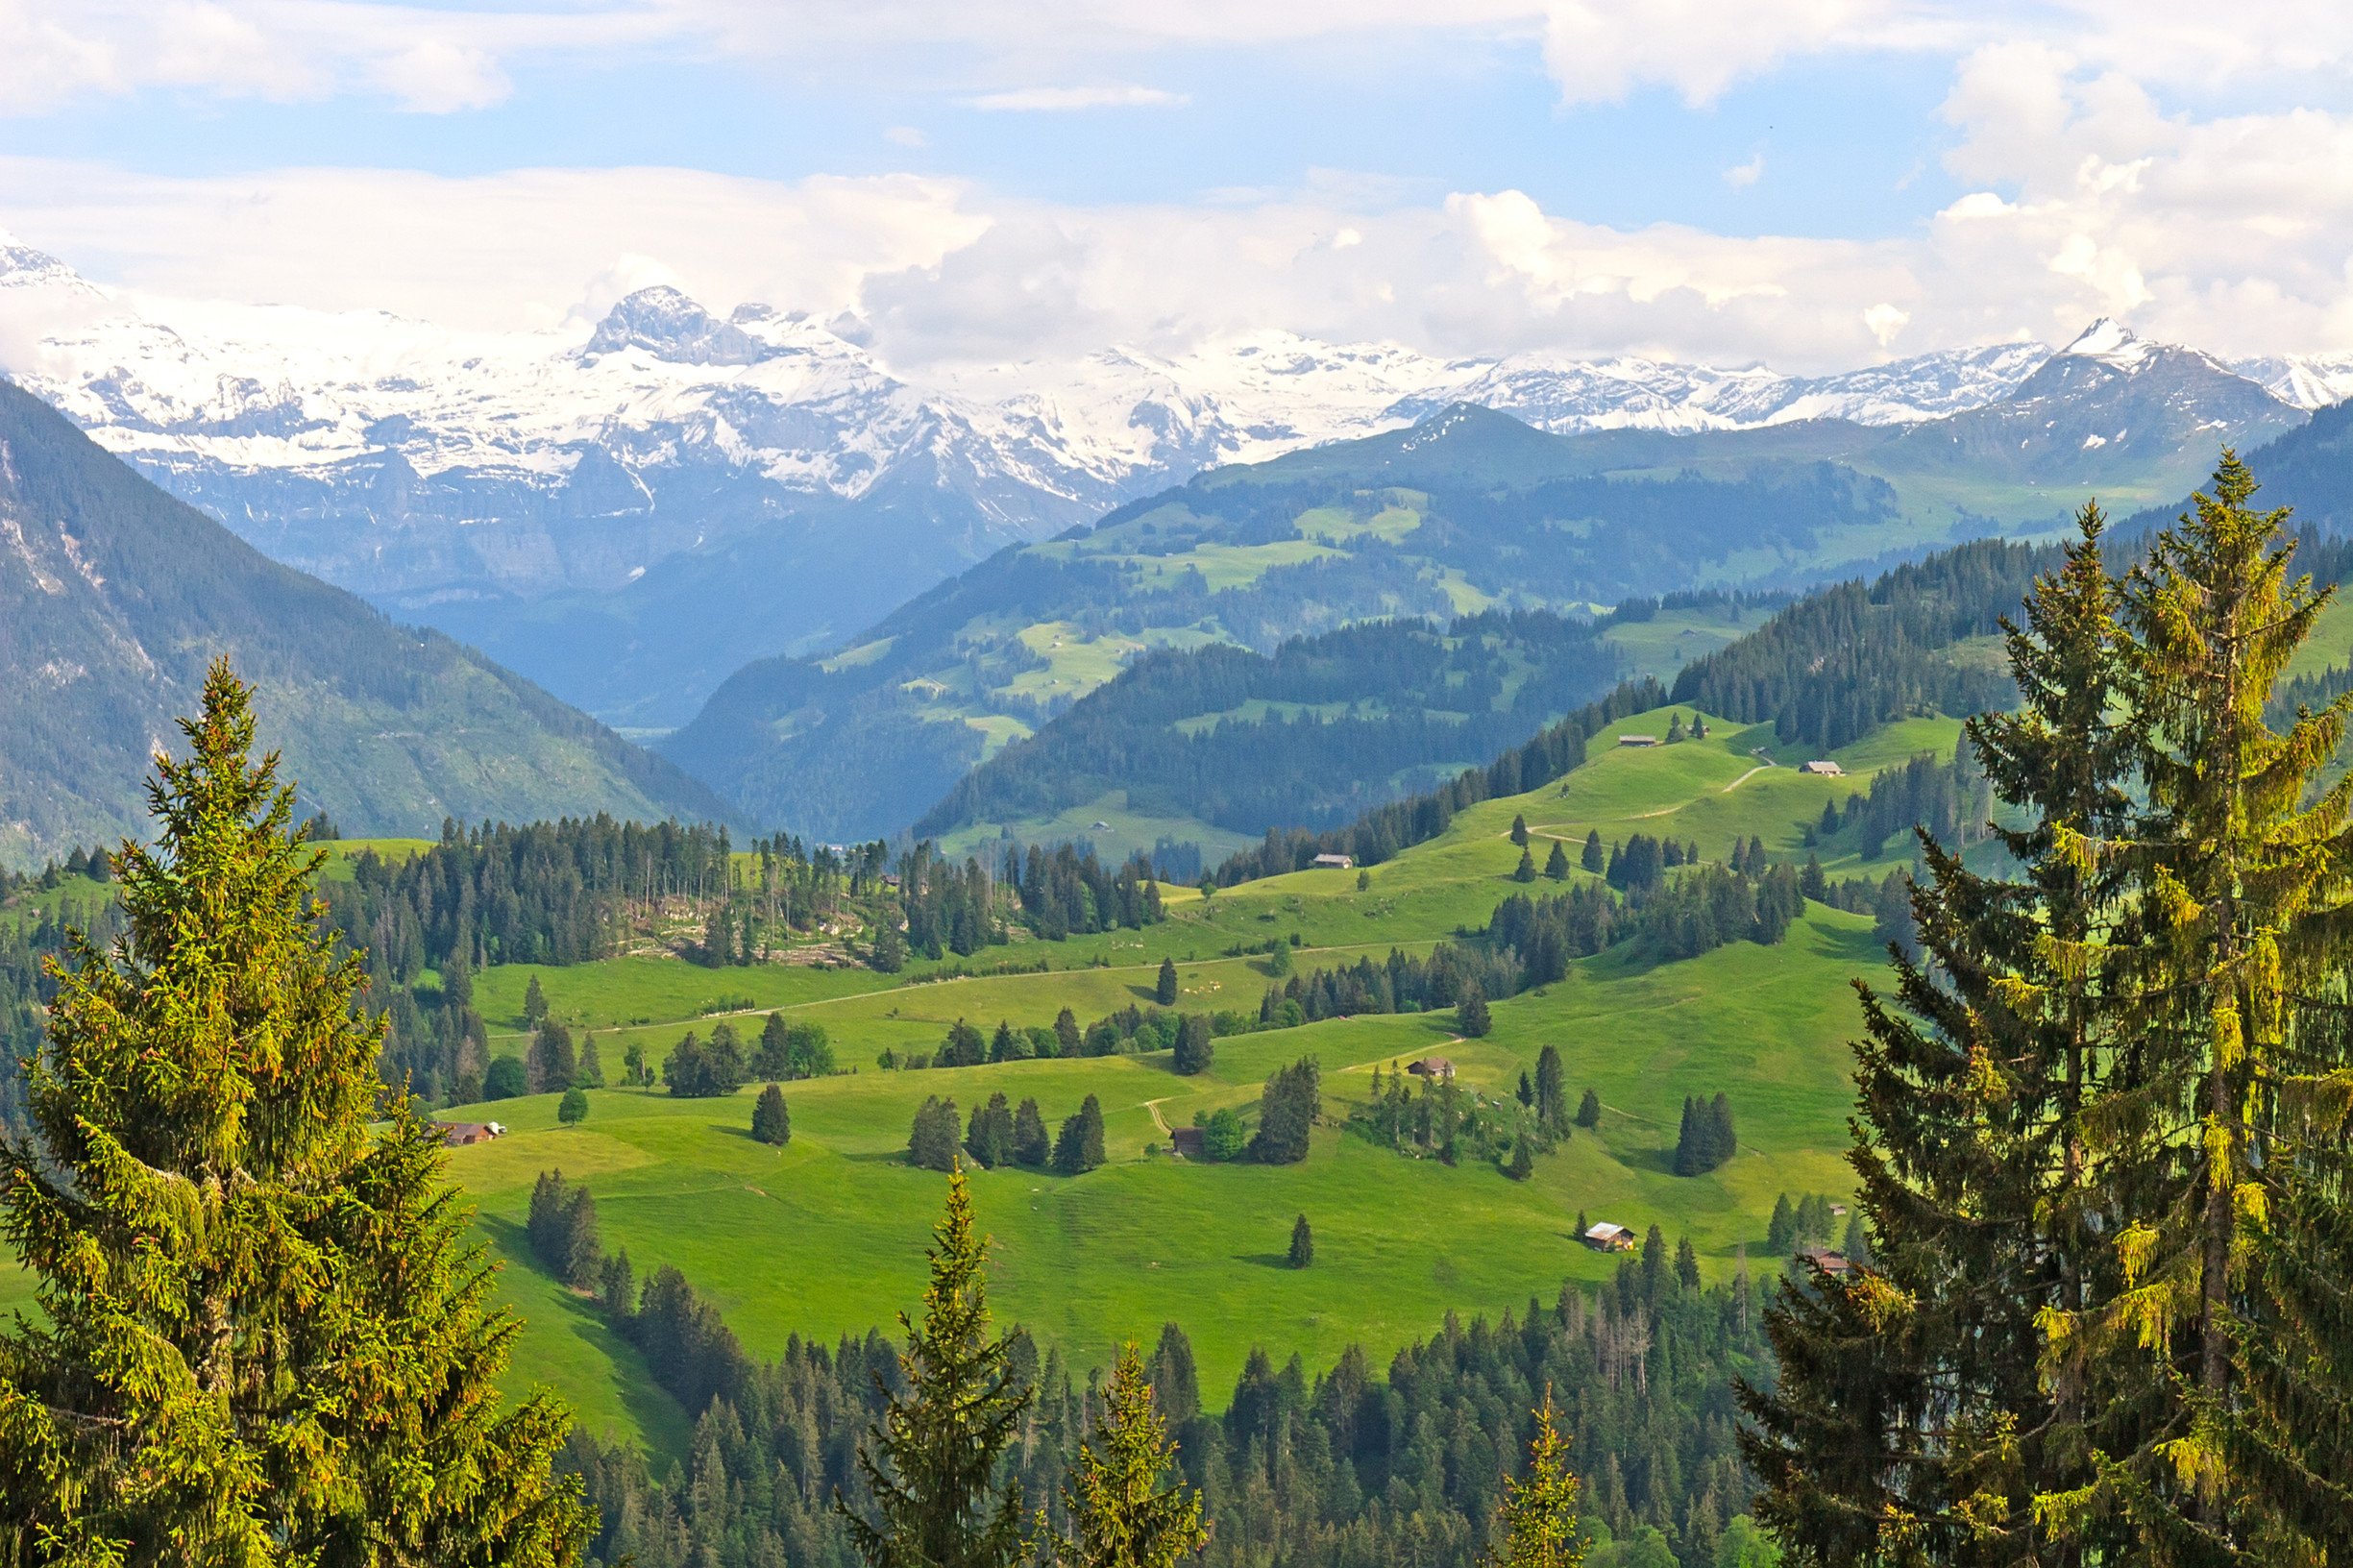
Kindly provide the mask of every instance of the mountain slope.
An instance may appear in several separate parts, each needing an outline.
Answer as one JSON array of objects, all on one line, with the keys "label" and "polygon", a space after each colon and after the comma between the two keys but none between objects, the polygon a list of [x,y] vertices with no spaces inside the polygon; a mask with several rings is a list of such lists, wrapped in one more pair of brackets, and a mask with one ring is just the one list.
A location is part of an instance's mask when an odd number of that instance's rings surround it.
[{"label": "mountain slope", "polygon": [[522,819],[605,811],[641,818],[726,816],[725,807],[678,771],[442,635],[396,626],[355,597],[274,563],[110,457],[28,391],[0,381],[0,862],[32,862],[70,845],[144,829],[141,781],[153,750],[175,744],[172,717],[192,710],[206,663],[223,653],[258,688],[264,743],[282,749],[306,809],[324,809],[346,830],[363,834],[437,833],[444,817]]}]

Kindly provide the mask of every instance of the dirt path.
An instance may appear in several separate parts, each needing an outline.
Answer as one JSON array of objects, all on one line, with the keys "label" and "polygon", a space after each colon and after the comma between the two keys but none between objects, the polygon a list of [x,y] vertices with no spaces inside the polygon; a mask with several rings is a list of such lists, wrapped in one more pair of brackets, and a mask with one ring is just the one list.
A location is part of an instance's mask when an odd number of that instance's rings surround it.
[{"label": "dirt path", "polygon": [[1729,793],[1750,778],[1760,772],[1769,771],[1776,765],[1769,763],[1752,768],[1724,787],[1723,793]]},{"label": "dirt path", "polygon": [[1156,1128],[1164,1137],[1172,1137],[1172,1131],[1161,1114],[1160,1107],[1167,1097],[1147,1100],[1144,1104]]}]

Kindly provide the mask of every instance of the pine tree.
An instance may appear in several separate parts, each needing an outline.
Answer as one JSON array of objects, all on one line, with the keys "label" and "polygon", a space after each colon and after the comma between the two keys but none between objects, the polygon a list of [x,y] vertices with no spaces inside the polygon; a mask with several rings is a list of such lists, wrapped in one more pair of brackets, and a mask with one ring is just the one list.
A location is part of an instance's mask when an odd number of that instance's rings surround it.
[{"label": "pine tree", "polygon": [[527,1028],[533,1028],[549,1016],[549,1007],[538,976],[535,972],[528,979],[524,1004],[523,1017]]},{"label": "pine tree", "polygon": [[1512,844],[1525,848],[1530,844],[1530,833],[1524,815],[1515,814],[1509,831],[1509,839]]},{"label": "pine tree", "polygon": [[604,1074],[601,1067],[600,1048],[595,1035],[591,1033],[584,1036],[580,1048],[576,1082],[582,1088],[605,1088]]},{"label": "pine tree", "polygon": [[1769,1224],[1768,1237],[1768,1249],[1777,1257],[1787,1257],[1794,1253],[1798,1238],[1796,1212],[1787,1193],[1778,1194]]},{"label": "pine tree", "polygon": [[1492,1023],[1490,1011],[1484,994],[1475,982],[1464,987],[1457,1007],[1457,1026],[1459,1033],[1467,1039],[1484,1038],[1491,1030]]},{"label": "pine tree", "polygon": [[1556,882],[1567,880],[1571,870],[1564,846],[1558,840],[1553,840],[1542,873],[1549,879]]},{"label": "pine tree", "polygon": [[1194,1075],[1208,1070],[1213,1062],[1214,1048],[1209,1017],[1194,1014],[1186,1016],[1180,1022],[1178,1038],[1173,1052],[1172,1067],[1178,1074]]},{"label": "pine tree", "polygon": [[1532,883],[1536,879],[1537,871],[1532,853],[1529,849],[1523,848],[1516,866],[1512,873],[1512,880],[1523,884]]},{"label": "pine tree", "polygon": [[[1526,1069],[1522,1069],[1518,1077],[1516,1098],[1523,1107],[1533,1109],[1536,1104],[1536,1092],[1530,1074]],[[1373,1098],[1377,1104],[1380,1098],[1379,1089],[1380,1069],[1375,1067],[1375,1090]]]},{"label": "pine tree", "polygon": [[1005,1094],[997,1092],[985,1104],[975,1109],[969,1122],[965,1147],[975,1163],[987,1169],[1001,1166],[1013,1162],[1016,1141],[1015,1118]]},{"label": "pine tree", "polygon": [[1097,1097],[1091,1093],[1085,1098],[1079,1111],[1065,1120],[1056,1138],[1053,1160],[1055,1170],[1066,1176],[1080,1175],[1100,1167],[1105,1159],[1103,1120]]},{"label": "pine tree", "polygon": [[1290,1235],[1287,1253],[1287,1264],[1294,1269],[1304,1269],[1312,1263],[1314,1252],[1312,1234],[1307,1218],[1302,1213],[1296,1219]]},{"label": "pine tree", "polygon": [[1165,1417],[1155,1409],[1155,1389],[1147,1380],[1136,1343],[1124,1345],[1103,1391],[1103,1406],[1091,1441],[1082,1444],[1062,1494],[1070,1531],[1054,1541],[1054,1559],[1063,1568],[1171,1568],[1204,1549],[1209,1539],[1200,1494],[1181,1480],[1163,1487],[1162,1478],[1173,1468],[1174,1447],[1165,1437]]},{"label": "pine tree", "polygon": [[1597,829],[1591,829],[1582,849],[1581,859],[1581,869],[1588,872],[1600,874],[1605,870],[1606,860],[1602,839]]},{"label": "pine tree", "polygon": [[1024,1098],[1015,1113],[1014,1158],[1017,1164],[1030,1168],[1043,1168],[1051,1159],[1051,1142],[1040,1109],[1035,1098]]},{"label": "pine tree", "polygon": [[1155,998],[1160,1006],[1168,1007],[1175,1005],[1179,994],[1179,976],[1172,958],[1164,958],[1158,973],[1155,990]]},{"label": "pine tree", "polygon": [[858,1463],[876,1509],[871,1518],[852,1512],[837,1493],[834,1507],[847,1517],[850,1539],[869,1568],[1015,1568],[1029,1553],[1019,1482],[997,1482],[999,1460],[1013,1448],[1033,1395],[1011,1363],[1007,1339],[993,1333],[986,1298],[986,1238],[976,1236],[965,1177],[951,1170],[945,1210],[935,1234],[921,1324],[897,1315],[908,1344],[898,1359],[905,1391],[894,1395],[876,1379],[887,1399],[882,1420],[859,1446]]},{"label": "pine tree", "polygon": [[1701,1286],[1701,1276],[1695,1248],[1686,1235],[1678,1238],[1675,1262],[1675,1272],[1679,1285],[1686,1291],[1697,1292]]},{"label": "pine tree", "polygon": [[906,942],[893,912],[886,908],[878,918],[871,947],[870,966],[879,973],[894,974],[903,969],[906,958]]},{"label": "pine tree", "polygon": [[914,1117],[908,1147],[908,1162],[915,1167],[951,1173],[956,1169],[963,1129],[953,1101],[928,1095]]},{"label": "pine tree", "polygon": [[[2346,1073],[2353,1064],[2341,1019],[2346,919],[2353,912],[2353,778],[2320,786],[2345,731],[2352,694],[2274,732],[2263,715],[2277,682],[2332,596],[2291,574],[2287,513],[2254,510],[2252,475],[2226,450],[2211,489],[2131,574],[2122,592],[2120,680],[2146,806],[2118,854],[2136,897],[2119,952],[2138,1070],[2111,1092],[2090,1125],[2101,1194],[2118,1219],[2121,1280],[2051,1322],[2058,1365],[2096,1389],[2113,1382],[2143,1392],[2126,1412],[2111,1402],[2085,1420],[2102,1472],[2093,1487],[2044,1499],[2062,1530],[2090,1527],[2109,1507],[2131,1519],[2139,1550],[2160,1560],[2233,1553],[2268,1561],[2318,1558],[2329,1540],[2353,1546],[2353,1528],[2342,1508],[2353,1437],[2325,1427],[2292,1373],[2241,1378],[2246,1348],[2292,1364],[2339,1365],[2353,1349],[2353,1318],[2284,1313],[2264,1286],[2328,1257],[2344,1192]],[[2288,1325],[2303,1330],[2301,1344],[2279,1341]]]},{"label": "pine tree", "polygon": [[1577,1124],[1589,1130],[1597,1128],[1603,1109],[1597,1091],[1589,1088],[1582,1092],[1575,1119]]},{"label": "pine tree", "polygon": [[751,1133],[754,1139],[765,1144],[780,1147],[789,1144],[792,1136],[789,1110],[781,1086],[771,1082],[762,1090],[756,1101],[751,1120]]},{"label": "pine tree", "polygon": [[1500,1509],[1505,1542],[1489,1559],[1493,1568],[1579,1568],[1584,1550],[1578,1526],[1579,1482],[1568,1467],[1568,1444],[1559,1433],[1549,1383],[1542,1405],[1532,1412],[1537,1419],[1524,1474],[1517,1478],[1505,1476]]},{"label": "pine tree", "polygon": [[1506,1171],[1511,1180],[1523,1182],[1531,1179],[1533,1173],[1533,1163],[1528,1136],[1522,1136],[1514,1140],[1513,1154]]},{"label": "pine tree", "polygon": [[109,951],[71,938],[41,1051],[26,1082],[33,1139],[0,1149],[0,1214],[35,1285],[43,1321],[0,1328],[0,1559],[11,1562],[576,1561],[591,1525],[574,1483],[550,1478],[568,1420],[542,1397],[504,1409],[497,1388],[518,1324],[488,1307],[491,1274],[448,1187],[441,1137],[396,1097],[380,1130],[376,1063],[383,1030],[355,1005],[366,972],[362,954],[338,955],[310,889],[321,859],[290,826],[294,791],[278,783],[276,755],[252,762],[251,691],[215,663],[183,761],[159,758],[149,796],[159,824],[153,847],[127,840],[114,857],[127,929]]}]

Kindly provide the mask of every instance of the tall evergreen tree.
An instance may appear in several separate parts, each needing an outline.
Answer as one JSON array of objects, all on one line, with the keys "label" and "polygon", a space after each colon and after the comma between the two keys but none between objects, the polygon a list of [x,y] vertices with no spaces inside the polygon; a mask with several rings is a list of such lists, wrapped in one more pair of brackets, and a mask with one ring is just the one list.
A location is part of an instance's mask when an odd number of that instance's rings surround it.
[{"label": "tall evergreen tree", "polygon": [[1597,828],[1590,830],[1581,854],[1581,868],[1590,873],[1600,874],[1605,870],[1606,858],[1602,840]]},{"label": "tall evergreen tree", "polygon": [[1483,991],[1475,981],[1466,985],[1457,1005],[1457,1026],[1461,1035],[1470,1039],[1484,1038],[1492,1028],[1491,1012]]},{"label": "tall evergreen tree", "polygon": [[1025,1097],[1017,1109],[1014,1123],[1013,1157],[1017,1164],[1032,1168],[1043,1168],[1051,1158],[1051,1144],[1045,1124],[1036,1099]]},{"label": "tall evergreen tree", "polygon": [[2056,1363],[2071,1381],[2132,1390],[2085,1416],[2098,1477],[2091,1486],[2044,1499],[2061,1530],[2087,1530],[2112,1510],[2131,1520],[2137,1551],[2155,1562],[2320,1560],[2327,1539],[2353,1544],[2342,1504],[2353,1433],[2324,1430],[2290,1381],[2239,1376],[2247,1345],[2328,1365],[2353,1355],[2353,1318],[2307,1319],[2272,1298],[2265,1286],[2324,1257],[2343,1219],[2313,1197],[2342,1193],[2348,1064],[2343,984],[2353,895],[2353,779],[2320,782],[2344,735],[2353,694],[2273,732],[2264,715],[2276,684],[2332,595],[2292,575],[2286,511],[2257,511],[2251,473],[2227,451],[2209,493],[2158,539],[2122,592],[2120,677],[2147,806],[2116,854],[2135,894],[2120,958],[2135,1062],[2088,1124],[2099,1196],[2113,1220],[2120,1277],[2078,1309],[2053,1313]]},{"label": "tall evergreen tree", "polygon": [[1065,1120],[1057,1136],[1054,1151],[1054,1166],[1061,1174],[1075,1176],[1098,1168],[1106,1159],[1103,1120],[1097,1097],[1091,1093],[1085,1098],[1079,1111]]},{"label": "tall evergreen tree", "polygon": [[[1856,1167],[1860,1204],[1879,1240],[1874,1269],[1840,1280],[1810,1273],[1791,1280],[1766,1318],[1781,1365],[1775,1392],[1748,1391],[1750,1458],[1765,1486],[1756,1511],[1793,1549],[1826,1562],[1900,1561],[1966,1564],[2099,1561],[2118,1540],[2053,1541],[2036,1498],[2070,1493],[2089,1482],[2079,1424],[2098,1400],[2079,1378],[2047,1379],[2044,1314],[2085,1297],[2103,1252],[2084,1227],[2083,1112],[2115,1037],[2104,945],[2116,915],[2116,877],[2097,869],[2098,846],[2121,829],[2128,758],[2115,716],[2116,593],[2100,555],[2101,517],[2088,506],[2061,570],[2032,586],[2023,628],[2004,623],[2019,709],[1972,721],[1969,739],[1997,792],[2023,820],[1999,832],[2023,872],[2016,883],[1981,877],[1923,834],[1927,877],[1912,894],[1923,957],[1895,950],[1895,996],[1862,988],[1867,1040],[1857,1046]],[[1828,1218],[1813,1196],[1792,1210],[1783,1197],[1772,1222],[1776,1252],[1828,1239]]]},{"label": "tall evergreen tree", "polygon": [[1174,1006],[1179,996],[1179,976],[1172,958],[1164,958],[1159,969],[1155,989],[1155,1000],[1163,1007]]},{"label": "tall evergreen tree", "polygon": [[1311,1230],[1305,1214],[1301,1213],[1296,1219],[1290,1235],[1287,1251],[1288,1265],[1295,1269],[1310,1267],[1313,1261],[1314,1247]]},{"label": "tall evergreen tree", "polygon": [[998,1484],[999,1463],[1018,1437],[1020,1421],[1033,1397],[1009,1356],[1008,1340],[993,1332],[986,1297],[986,1238],[976,1235],[965,1177],[952,1170],[944,1212],[936,1229],[921,1323],[898,1313],[907,1347],[897,1358],[905,1390],[890,1395],[881,1420],[859,1447],[858,1463],[873,1501],[873,1516],[856,1515],[837,1494],[835,1507],[847,1515],[851,1541],[870,1568],[1013,1568],[1029,1554],[1019,1482]]},{"label": "tall evergreen tree", "polygon": [[1557,882],[1567,880],[1571,869],[1564,846],[1557,839],[1552,845],[1542,872],[1547,878]]},{"label": "tall evergreen tree", "polygon": [[1173,1053],[1172,1068],[1180,1074],[1192,1075],[1208,1070],[1213,1061],[1214,1047],[1210,1019],[1206,1015],[1189,1014],[1182,1018]]},{"label": "tall evergreen tree", "polygon": [[542,1397],[503,1410],[496,1386],[519,1325],[488,1307],[491,1274],[448,1187],[440,1135],[397,1099],[380,1130],[376,1064],[383,1028],[358,1009],[365,958],[337,953],[310,891],[322,856],[306,849],[273,754],[254,763],[251,692],[216,662],[180,761],[159,758],[149,794],[159,831],[153,847],[126,840],[115,856],[126,931],[106,952],[75,937],[27,1089],[34,1137],[0,1150],[0,1225],[33,1276],[42,1319],[0,1329],[0,1559],[12,1563],[478,1561],[551,1564],[576,1562],[591,1525],[573,1482],[556,1483],[549,1470],[568,1421]]},{"label": "tall evergreen tree", "polygon": [[1173,1466],[1174,1453],[1135,1342],[1124,1345],[1103,1391],[1103,1403],[1091,1441],[1082,1444],[1063,1491],[1069,1531],[1054,1542],[1054,1558],[1064,1568],[1172,1568],[1206,1546],[1210,1534],[1203,1522],[1201,1495],[1180,1478],[1164,1487],[1161,1482]]}]

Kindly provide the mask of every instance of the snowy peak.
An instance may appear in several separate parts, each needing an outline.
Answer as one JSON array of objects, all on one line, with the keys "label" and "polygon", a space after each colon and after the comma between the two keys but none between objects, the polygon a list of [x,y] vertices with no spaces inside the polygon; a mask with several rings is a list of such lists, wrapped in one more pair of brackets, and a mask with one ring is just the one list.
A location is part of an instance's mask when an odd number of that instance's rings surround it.
[{"label": "snowy peak", "polygon": [[9,231],[0,228],[0,287],[62,287],[92,294],[99,292],[70,267],[55,257],[20,244]]},{"label": "snowy peak", "polygon": [[619,301],[600,323],[582,352],[593,356],[637,348],[672,363],[699,365],[749,365],[769,355],[770,348],[735,323],[712,317],[700,305],[674,287],[657,285],[639,290]]},{"label": "snowy peak", "polygon": [[2128,374],[2142,368],[2160,346],[2140,338],[2124,326],[2112,318],[2103,317],[2096,320],[2059,352],[2060,355],[2095,360]]}]

